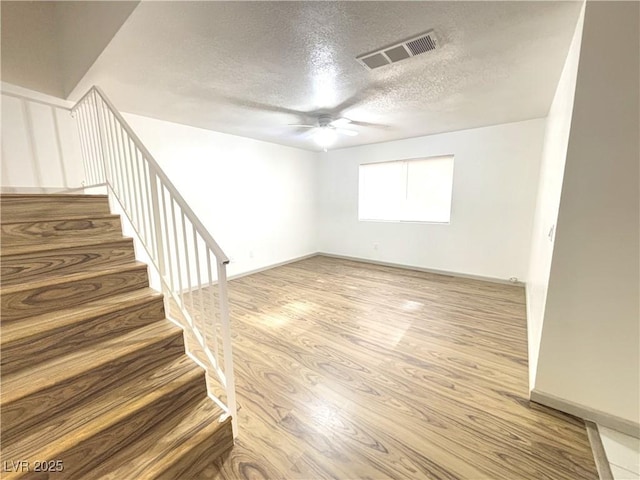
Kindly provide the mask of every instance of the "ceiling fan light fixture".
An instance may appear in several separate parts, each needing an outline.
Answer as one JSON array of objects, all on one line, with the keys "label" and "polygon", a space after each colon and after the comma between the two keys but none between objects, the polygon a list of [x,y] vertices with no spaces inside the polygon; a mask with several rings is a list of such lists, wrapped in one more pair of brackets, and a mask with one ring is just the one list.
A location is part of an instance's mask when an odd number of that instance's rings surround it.
[{"label": "ceiling fan light fixture", "polygon": [[320,127],[315,130],[313,135],[313,139],[317,145],[326,150],[329,147],[334,144],[337,138],[337,133],[334,128],[326,127]]}]

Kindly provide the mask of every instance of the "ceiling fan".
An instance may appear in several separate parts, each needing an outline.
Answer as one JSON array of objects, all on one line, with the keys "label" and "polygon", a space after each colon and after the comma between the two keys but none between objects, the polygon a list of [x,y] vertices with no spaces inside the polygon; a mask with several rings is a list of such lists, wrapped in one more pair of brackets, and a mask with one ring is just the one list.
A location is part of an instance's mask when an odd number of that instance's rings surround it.
[{"label": "ceiling fan", "polygon": [[344,118],[333,119],[331,115],[319,115],[316,125],[302,124],[289,124],[289,126],[303,128],[310,128],[315,130],[312,132],[313,139],[319,146],[325,150],[335,142],[339,134],[350,136],[354,136],[359,135],[357,131],[343,127],[351,124],[351,120]]}]

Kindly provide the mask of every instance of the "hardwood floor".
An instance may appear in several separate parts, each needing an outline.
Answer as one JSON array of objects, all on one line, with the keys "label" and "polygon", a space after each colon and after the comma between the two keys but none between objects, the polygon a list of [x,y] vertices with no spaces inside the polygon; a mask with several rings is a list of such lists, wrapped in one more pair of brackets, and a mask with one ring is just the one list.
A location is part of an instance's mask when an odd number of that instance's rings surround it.
[{"label": "hardwood floor", "polygon": [[271,478],[304,479],[334,478],[489,479],[598,479],[583,421],[553,411],[529,405],[527,387],[527,349],[523,288],[327,258],[316,257],[231,281],[229,285],[239,412],[239,437],[232,451],[203,473],[200,478],[248,479]]}]

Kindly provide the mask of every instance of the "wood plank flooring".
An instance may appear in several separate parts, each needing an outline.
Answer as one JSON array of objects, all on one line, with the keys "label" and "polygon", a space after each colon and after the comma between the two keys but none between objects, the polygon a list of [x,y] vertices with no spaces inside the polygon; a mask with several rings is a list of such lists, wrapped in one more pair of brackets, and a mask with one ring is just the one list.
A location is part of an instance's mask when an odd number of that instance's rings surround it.
[{"label": "wood plank flooring", "polygon": [[200,478],[237,479],[283,478],[294,479],[519,479],[598,479],[583,421],[529,404],[527,392],[527,351],[524,291],[519,287],[391,268],[319,256],[232,281],[229,285],[238,404],[239,436],[234,449],[201,474]]}]

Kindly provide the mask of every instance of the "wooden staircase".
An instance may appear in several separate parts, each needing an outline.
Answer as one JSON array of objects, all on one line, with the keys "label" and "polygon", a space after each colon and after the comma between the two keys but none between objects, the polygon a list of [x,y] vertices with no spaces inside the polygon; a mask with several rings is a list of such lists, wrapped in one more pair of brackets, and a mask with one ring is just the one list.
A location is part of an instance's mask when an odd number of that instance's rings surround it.
[{"label": "wooden staircase", "polygon": [[123,238],[119,216],[111,215],[106,195],[21,195],[0,195],[1,325],[1,479],[25,478],[82,479],[163,479],[194,478],[234,444],[230,417],[220,423],[221,409],[208,398],[204,372],[185,354],[182,330],[165,318],[163,296],[148,287],[147,265],[135,261],[132,239]]}]

